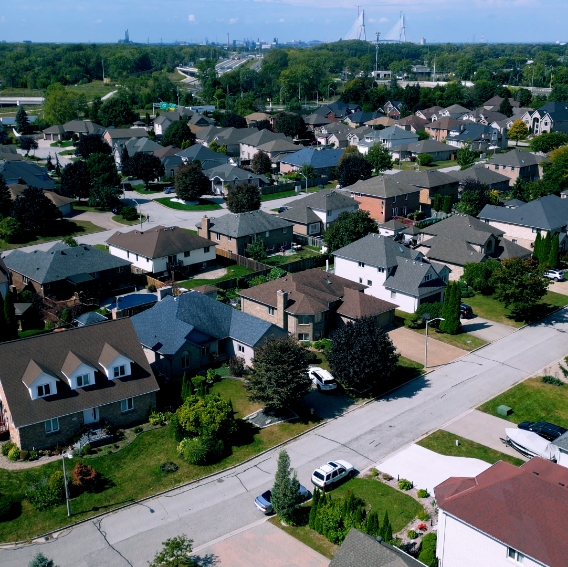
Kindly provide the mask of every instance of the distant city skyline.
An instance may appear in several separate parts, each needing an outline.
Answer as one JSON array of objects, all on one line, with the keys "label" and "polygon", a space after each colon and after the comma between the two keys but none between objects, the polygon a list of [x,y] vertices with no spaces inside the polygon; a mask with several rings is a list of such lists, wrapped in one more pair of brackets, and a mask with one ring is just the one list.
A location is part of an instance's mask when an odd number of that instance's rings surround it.
[{"label": "distant city skyline", "polygon": [[[307,41],[316,40],[331,42],[345,37],[357,17],[357,7],[346,0],[200,0],[193,1],[167,0],[147,4],[129,0],[25,0],[21,2],[4,2],[0,9],[0,40],[11,42],[30,40],[34,42],[116,42],[124,37],[125,29],[129,30],[131,42],[139,43],[205,42],[226,43],[228,32],[231,45],[233,39],[259,39],[270,43],[275,37],[282,43],[297,40]],[[358,0],[365,11],[367,39],[372,41],[377,30],[386,35],[396,23],[402,10],[406,16],[406,38],[416,44],[424,37],[427,43],[452,42],[498,42],[515,43],[568,41],[568,13],[565,0],[408,0],[379,2],[366,0]]]}]

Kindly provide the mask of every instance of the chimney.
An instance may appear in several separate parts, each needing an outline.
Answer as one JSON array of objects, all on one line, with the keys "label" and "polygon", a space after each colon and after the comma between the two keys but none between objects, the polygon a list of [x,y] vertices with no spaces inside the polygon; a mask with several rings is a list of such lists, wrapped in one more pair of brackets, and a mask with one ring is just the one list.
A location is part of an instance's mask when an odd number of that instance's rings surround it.
[{"label": "chimney", "polygon": [[276,321],[276,325],[282,328],[287,331],[288,329],[288,317],[285,311],[288,301],[288,292],[281,290],[277,290],[277,298]]},{"label": "chimney", "polygon": [[208,239],[210,238],[210,219],[206,216],[208,215],[204,215],[202,218],[202,234],[201,236]]}]

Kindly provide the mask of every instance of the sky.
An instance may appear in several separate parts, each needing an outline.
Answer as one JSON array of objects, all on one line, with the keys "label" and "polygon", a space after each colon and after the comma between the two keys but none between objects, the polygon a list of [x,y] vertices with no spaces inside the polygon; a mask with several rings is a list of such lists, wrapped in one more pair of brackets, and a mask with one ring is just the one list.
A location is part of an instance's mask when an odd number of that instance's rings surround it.
[{"label": "sky", "polygon": [[376,30],[386,35],[399,19],[400,10],[405,13],[407,40],[417,42],[424,37],[427,43],[450,42],[545,42],[568,41],[568,0],[258,0],[153,0],[3,0],[0,4],[0,41],[67,42],[117,42],[128,28],[133,42],[170,43],[176,41],[196,43],[206,41],[226,42],[228,32],[230,40],[249,38],[271,42],[275,37],[282,43],[293,40],[335,41],[345,36],[357,17],[356,1],[365,12],[367,39],[374,39]]}]

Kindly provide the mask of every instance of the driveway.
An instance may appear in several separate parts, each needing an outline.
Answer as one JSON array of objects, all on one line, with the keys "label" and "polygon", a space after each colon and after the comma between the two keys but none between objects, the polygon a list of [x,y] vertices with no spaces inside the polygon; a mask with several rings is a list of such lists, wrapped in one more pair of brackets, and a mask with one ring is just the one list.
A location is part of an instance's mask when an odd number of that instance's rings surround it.
[{"label": "driveway", "polygon": [[73,221],[88,221],[102,228],[109,230],[121,230],[127,226],[112,219],[114,213],[106,212],[80,212],[80,211],[75,214],[67,217],[65,217]]},{"label": "driveway", "polygon": [[492,465],[478,459],[441,455],[418,445],[413,444],[383,461],[379,461],[375,466],[379,471],[387,473],[396,478],[400,477],[411,481],[417,489],[426,488],[432,496],[434,487],[451,477],[474,477],[487,469]]},{"label": "driveway", "polygon": [[549,290],[563,295],[568,295],[568,280],[561,282],[552,281],[549,287]]},{"label": "driveway", "polygon": [[481,339],[487,342],[493,342],[511,334],[516,331],[516,328],[476,316],[471,319],[461,319],[463,331]]},{"label": "driveway", "polygon": [[[404,327],[400,327],[389,332],[390,337],[393,343],[400,354],[405,357],[423,364],[425,359],[425,336]],[[430,368],[446,364],[466,354],[466,351],[437,340],[429,336],[428,341],[428,363]]]},{"label": "driveway", "polygon": [[505,429],[515,425],[508,421],[477,410],[472,410],[449,424],[444,425],[443,429],[451,433],[501,452],[527,461],[520,453],[502,443],[501,438],[506,438]]}]

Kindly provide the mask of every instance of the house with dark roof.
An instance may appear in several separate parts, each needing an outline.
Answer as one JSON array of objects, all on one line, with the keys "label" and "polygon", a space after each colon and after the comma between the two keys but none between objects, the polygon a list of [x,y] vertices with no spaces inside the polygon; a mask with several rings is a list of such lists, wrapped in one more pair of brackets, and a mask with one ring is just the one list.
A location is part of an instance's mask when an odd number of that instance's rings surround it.
[{"label": "house with dark roof", "polygon": [[398,174],[393,175],[379,175],[366,180],[360,180],[343,190],[358,202],[361,209],[369,212],[371,217],[380,223],[386,222],[397,216],[405,216],[420,209],[420,188],[405,182]]},{"label": "house with dark roof", "polygon": [[11,440],[23,450],[42,449],[66,445],[85,428],[104,426],[118,428],[128,427],[146,420],[149,413],[155,407],[158,384],[144,353],[130,319],[122,319],[85,326],[56,333],[49,333],[0,344],[0,409],[4,422],[8,424]]},{"label": "house with dark roof", "polygon": [[564,536],[564,524],[568,514],[568,469],[539,457],[535,457],[519,467],[500,461],[475,477],[451,477],[434,488],[435,496],[439,508],[436,555],[444,567],[510,566],[517,565],[540,567],[565,567],[568,554],[568,541]]},{"label": "house with dark roof", "polygon": [[[499,111],[500,106],[504,99],[503,97],[498,96],[494,96],[482,104],[482,107],[487,110]],[[509,102],[512,108],[520,108],[520,103],[513,98],[509,96]]]},{"label": "house with dark roof", "polygon": [[55,188],[55,181],[48,176],[47,169],[34,163],[19,160],[17,161],[7,160],[0,163],[0,173],[4,178],[7,185],[12,185],[17,184],[36,187],[44,190],[53,191]]},{"label": "house with dark roof", "polygon": [[520,117],[535,136],[547,132],[555,131],[568,133],[568,102],[548,102],[536,110],[528,110]]},{"label": "house with dark roof", "polygon": [[417,115],[410,115],[398,121],[399,126],[407,130],[414,132],[423,131],[425,127],[428,122],[428,120]]},{"label": "house with dark roof", "polygon": [[427,140],[417,141],[410,144],[403,144],[395,147],[390,150],[394,159],[398,158],[402,161],[416,161],[421,155],[430,154],[435,162],[444,161],[454,159],[457,150],[445,143],[442,143],[432,139],[425,139]]},{"label": "house with dark roof", "polygon": [[314,168],[320,176],[330,176],[332,171],[338,164],[340,159],[343,154],[344,149],[317,149],[313,147],[306,147],[294,153],[283,156],[280,161],[280,173],[292,173],[298,171],[305,163]]},{"label": "house with dark roof", "polygon": [[191,291],[174,297],[169,295],[152,308],[130,318],[148,360],[155,372],[169,378],[180,376],[186,371],[192,371],[208,365],[215,361],[223,361],[235,356],[244,357],[246,364],[250,364],[256,348],[272,337],[276,338],[286,336],[286,332],[277,326],[220,302],[200,292]]},{"label": "house with dark roof", "polygon": [[178,270],[184,273],[195,273],[204,268],[215,265],[216,260],[215,243],[184,229],[174,226],[170,227],[156,226],[144,231],[134,230],[126,232],[115,232],[106,242],[109,247],[109,254],[131,262],[137,273],[150,273],[158,275],[168,275],[174,270]]},{"label": "house with dark roof", "polygon": [[267,129],[258,130],[254,129],[249,129],[249,136],[241,139],[240,144],[240,156],[241,162],[249,162],[259,150],[258,147],[272,141],[279,140],[286,141],[291,144],[293,142],[292,138],[287,138],[283,133],[274,133]]},{"label": "house with dark roof", "polygon": [[488,168],[483,164],[476,164],[473,166],[464,170],[447,171],[447,175],[457,180],[460,188],[467,179],[472,179],[486,185],[491,190],[496,190],[500,192],[507,192],[510,187],[510,178]]},{"label": "house with dark roof", "polygon": [[200,162],[203,170],[208,169],[229,163],[229,159],[226,154],[213,151],[203,145],[197,143],[183,150],[178,151],[176,155],[182,158],[184,164],[191,163],[196,160]]},{"label": "house with dark roof", "polygon": [[568,200],[552,194],[524,203],[517,204],[514,208],[491,205],[486,205],[477,217],[490,226],[503,232],[504,238],[527,248],[532,248],[537,235],[545,236],[548,231],[552,236],[559,234],[561,252],[567,250],[566,235],[566,228],[568,224]]},{"label": "house with dark roof", "polygon": [[47,250],[35,250],[28,252],[16,249],[3,258],[11,275],[12,283],[19,289],[29,289],[42,296],[51,296],[61,299],[67,299],[75,293],[85,294],[89,297],[111,295],[129,285],[131,277],[131,262],[122,259],[83,243],[72,248],[58,241]]},{"label": "house with dark roof", "polygon": [[489,169],[508,177],[512,185],[520,177],[523,182],[532,182],[542,178],[542,164],[549,159],[545,156],[538,155],[516,148],[505,153],[493,155],[490,160],[486,162],[485,166]]},{"label": "house with dark roof", "polygon": [[305,116],[302,117],[308,128],[313,131],[317,128],[321,127],[331,123],[332,121],[327,118],[316,113]]},{"label": "house with dark roof", "polygon": [[198,235],[214,242],[218,248],[244,256],[248,245],[258,238],[262,239],[266,250],[270,253],[277,252],[282,249],[290,249],[292,243],[293,227],[292,223],[275,215],[269,214],[260,210],[235,214],[231,213],[215,218],[210,218],[204,215],[201,222],[196,224]]},{"label": "house with dark roof", "polygon": [[283,139],[279,138],[258,145],[256,149],[267,154],[269,158],[275,162],[278,157],[297,152],[299,146],[291,142],[289,137]]},{"label": "house with dark roof", "polygon": [[228,164],[224,164],[205,170],[204,174],[210,179],[212,187],[212,193],[216,195],[227,195],[236,186],[244,183],[253,184],[260,188],[270,184],[269,180],[266,176],[255,174],[250,171],[242,169],[234,165]]},{"label": "house with dark roof", "polygon": [[468,121],[464,124],[456,126],[450,130],[446,139],[447,144],[456,148],[460,149],[470,144],[473,150],[483,152],[490,150],[502,149],[504,150],[508,148],[508,136],[506,130],[502,132],[497,128],[487,125]]},{"label": "house with dark roof", "polygon": [[449,135],[449,132],[454,128],[466,122],[449,117],[442,117],[425,125],[424,129],[430,136],[430,138],[443,143]]},{"label": "house with dark roof", "polygon": [[122,166],[122,162],[121,157],[125,147],[130,158],[132,157],[137,153],[150,154],[154,154],[154,152],[162,150],[162,146],[156,142],[146,137],[133,137],[127,140],[119,140],[114,143],[113,154],[116,166],[120,169]]},{"label": "house with dark roof", "polygon": [[396,120],[400,119],[402,113],[406,108],[406,104],[402,101],[398,101],[390,100],[385,103],[383,107],[383,111],[386,116]]},{"label": "house with dark roof", "polygon": [[[70,215],[73,211],[73,204],[75,199],[63,196],[51,190],[44,190],[44,194],[59,210],[62,216]],[[26,184],[11,184],[7,186],[12,200],[14,200],[18,197],[21,196],[28,187]]]},{"label": "house with dark roof", "polygon": [[450,117],[456,119],[461,119],[461,117],[469,112],[469,109],[462,106],[458,104],[453,104],[439,111],[437,114],[438,119],[441,117]]},{"label": "house with dark roof", "polygon": [[119,144],[123,144],[133,138],[148,138],[149,136],[148,132],[141,128],[109,128],[104,131],[103,138],[113,150],[117,143]]},{"label": "house with dark roof", "polygon": [[439,106],[435,105],[435,106],[420,110],[416,111],[415,115],[426,120],[429,122],[431,122],[433,116],[443,109],[441,106]]},{"label": "house with dark roof", "polygon": [[213,136],[207,144],[208,147],[214,142],[219,146],[226,146],[226,155],[237,159],[241,156],[240,141],[250,136],[255,130],[254,128],[237,128],[231,127],[229,128],[223,128]]},{"label": "house with dark roof", "polygon": [[162,113],[153,121],[153,126],[156,136],[161,137],[172,123],[183,119],[186,123],[194,115],[194,111],[181,107],[175,110]]},{"label": "house with dark roof", "polygon": [[409,248],[390,237],[372,233],[334,252],[334,274],[366,286],[365,294],[387,301],[395,302],[404,312],[413,313],[422,303],[434,303],[443,301],[443,297],[450,270],[445,266],[435,266],[427,261],[422,252]]},{"label": "house with dark roof", "polygon": [[356,212],[359,208],[359,203],[342,192],[326,190],[320,190],[305,197],[292,202],[290,207],[278,215],[281,218],[294,223],[294,233],[309,236],[316,236],[320,234],[344,212]]},{"label": "house with dark roof", "polygon": [[346,116],[344,120],[349,126],[353,128],[357,128],[376,118],[376,112],[367,112],[359,111],[350,114]]},{"label": "house with dark roof", "polygon": [[387,327],[393,323],[396,304],[364,294],[367,285],[354,283],[348,279],[315,268],[283,277],[240,292],[242,311],[268,321],[289,332],[302,341],[314,341],[328,336],[331,331],[348,322],[363,317],[373,317],[380,326]]},{"label": "house with dark roof", "polygon": [[42,131],[45,140],[56,141],[67,139],[71,139],[73,135],[87,135],[103,131],[104,127],[89,120],[73,120],[61,125],[55,125],[43,130]]},{"label": "house with dark roof", "polygon": [[395,125],[381,130],[374,130],[366,134],[363,139],[357,143],[357,147],[360,153],[366,155],[371,147],[378,143],[392,151],[399,146],[406,144],[412,144],[418,141],[418,135],[413,132]]}]

